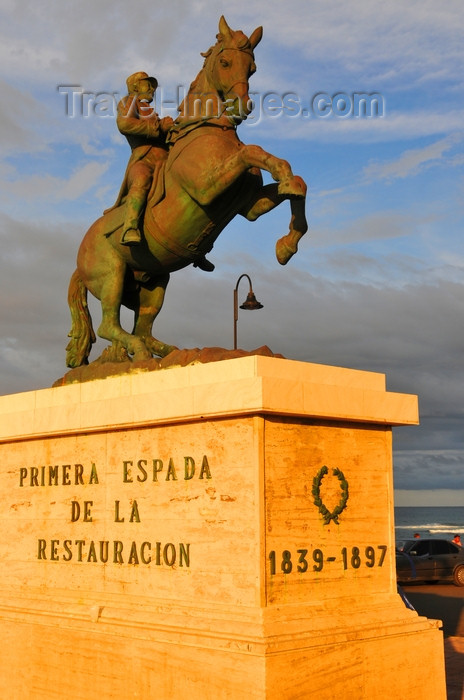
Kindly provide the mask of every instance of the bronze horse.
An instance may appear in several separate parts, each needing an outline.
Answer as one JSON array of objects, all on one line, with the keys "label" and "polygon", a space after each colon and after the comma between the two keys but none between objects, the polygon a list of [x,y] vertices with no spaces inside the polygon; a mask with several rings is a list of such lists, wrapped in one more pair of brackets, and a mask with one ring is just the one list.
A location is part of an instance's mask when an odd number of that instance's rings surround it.
[{"label": "bronze horse", "polygon": [[[97,335],[112,342],[113,355],[132,355],[134,360],[148,359],[154,355],[164,357],[176,348],[152,337],[152,325],[162,306],[170,273],[194,263],[210,251],[217,237],[238,213],[252,221],[289,198],[291,206],[290,231],[276,243],[277,261],[284,266],[297,250],[298,241],[307,229],[305,214],[306,185],[300,177],[293,175],[290,165],[255,145],[245,145],[237,138],[236,127],[249,112],[248,80],[255,70],[253,50],[262,38],[262,27],[257,28],[248,39],[242,31],[232,31],[221,16],[216,44],[204,54],[204,64],[182,104],[170,138],[172,143],[164,170],[164,193],[158,201],[149,196],[142,223],[143,243],[135,248],[121,245],[124,205],[107,212],[90,227],[81,244],[77,259],[77,268],[70,281],[68,297],[72,320],[71,339],[67,347],[67,365],[74,368],[86,363],[95,337],[87,304],[87,289],[102,303],[102,321]],[[128,334],[120,325],[120,305],[124,305],[135,312],[134,332]],[[264,186],[260,170],[269,171],[275,183]]]}]

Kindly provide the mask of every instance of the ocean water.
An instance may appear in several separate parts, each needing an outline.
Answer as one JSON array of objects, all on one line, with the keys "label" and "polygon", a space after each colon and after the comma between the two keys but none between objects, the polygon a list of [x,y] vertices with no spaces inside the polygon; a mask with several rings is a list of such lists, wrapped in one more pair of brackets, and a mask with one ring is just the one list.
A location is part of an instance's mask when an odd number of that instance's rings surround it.
[{"label": "ocean water", "polygon": [[395,535],[396,541],[413,538],[414,533],[419,533],[421,537],[432,537],[448,539],[452,539],[455,534],[460,534],[464,543],[464,506],[455,507],[449,506],[447,507],[395,507]]}]

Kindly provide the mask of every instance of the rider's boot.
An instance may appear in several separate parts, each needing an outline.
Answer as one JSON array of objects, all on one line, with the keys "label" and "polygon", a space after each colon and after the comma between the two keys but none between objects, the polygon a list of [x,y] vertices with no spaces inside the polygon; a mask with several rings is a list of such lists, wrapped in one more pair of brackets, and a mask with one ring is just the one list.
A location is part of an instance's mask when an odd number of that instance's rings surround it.
[{"label": "rider's boot", "polygon": [[121,240],[121,244],[125,246],[135,246],[140,245],[141,241],[141,236],[140,232],[137,227],[132,224],[126,229],[125,229]]},{"label": "rider's boot", "polygon": [[138,188],[135,190],[130,191],[126,200],[125,209],[125,215],[123,233],[121,240],[121,244],[125,246],[135,246],[140,245],[142,238],[139,229],[139,222],[141,214],[146,202],[146,191]]}]

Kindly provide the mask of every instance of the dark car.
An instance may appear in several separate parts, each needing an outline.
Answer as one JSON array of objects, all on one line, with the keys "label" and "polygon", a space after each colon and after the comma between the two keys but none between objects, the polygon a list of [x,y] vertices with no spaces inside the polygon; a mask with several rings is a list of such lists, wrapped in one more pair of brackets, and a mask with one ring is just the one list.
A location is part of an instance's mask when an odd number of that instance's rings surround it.
[{"label": "dark car", "polygon": [[397,579],[399,583],[432,582],[448,580],[459,586],[464,586],[464,548],[454,544],[450,541],[442,539],[425,539],[421,538],[398,543],[396,551],[396,565]]}]

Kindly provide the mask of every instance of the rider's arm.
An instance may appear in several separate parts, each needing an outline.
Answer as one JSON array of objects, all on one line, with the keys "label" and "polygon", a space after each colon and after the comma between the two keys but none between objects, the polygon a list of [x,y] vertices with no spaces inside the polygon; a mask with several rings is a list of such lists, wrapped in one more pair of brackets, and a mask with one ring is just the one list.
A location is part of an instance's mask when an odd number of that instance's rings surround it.
[{"label": "rider's arm", "polygon": [[146,103],[138,104],[134,97],[129,97],[120,101],[118,105],[117,124],[119,130],[123,135],[130,136],[142,136],[150,139],[158,139],[162,136],[160,126],[160,120],[158,116],[150,106]]}]

